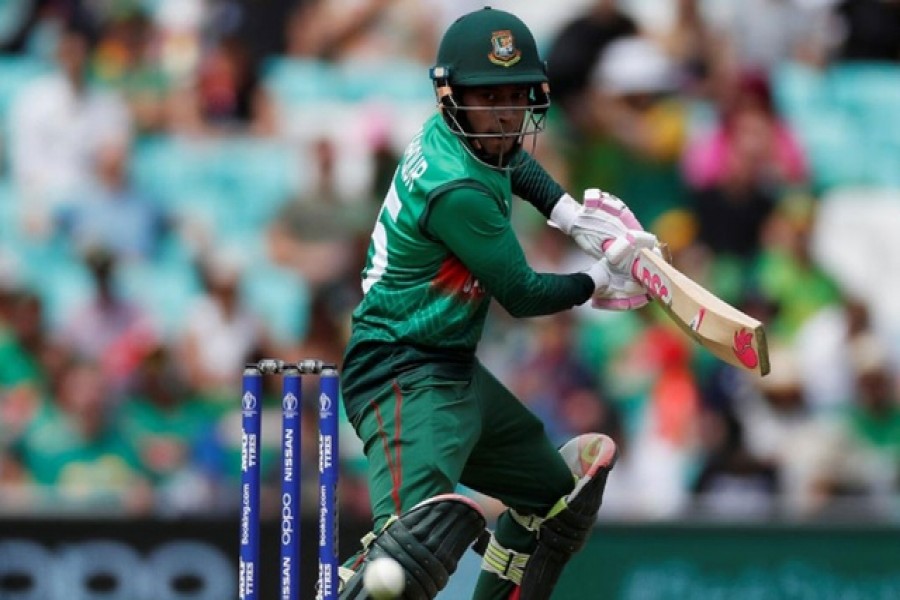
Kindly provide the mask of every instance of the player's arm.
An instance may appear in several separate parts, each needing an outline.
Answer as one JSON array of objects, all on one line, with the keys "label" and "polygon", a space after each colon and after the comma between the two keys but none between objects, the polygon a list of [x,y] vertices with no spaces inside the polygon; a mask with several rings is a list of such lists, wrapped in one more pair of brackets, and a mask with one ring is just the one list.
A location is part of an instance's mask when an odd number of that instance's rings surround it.
[{"label": "player's arm", "polygon": [[578,202],[557,183],[529,153],[520,152],[517,166],[511,170],[511,183],[513,193],[529,202],[547,218],[551,225],[560,229],[572,237],[583,250],[598,259],[605,256],[614,263],[631,264],[636,257],[630,254],[626,262],[623,257],[609,251],[611,244],[618,238],[627,236],[642,238],[653,235],[644,231],[643,227],[624,202],[615,196],[595,188],[585,190],[583,202]]},{"label": "player's arm", "polygon": [[549,224],[560,229],[572,237],[584,251],[598,259],[607,258],[613,268],[612,289],[594,298],[594,307],[615,310],[627,310],[643,306],[649,299],[634,283],[631,267],[637,259],[637,249],[655,247],[658,243],[655,236],[645,231],[630,209],[618,198],[595,188],[586,190],[583,203],[579,203],[560,186],[531,155],[521,152],[515,168],[511,170],[512,192],[528,201],[548,219]]},{"label": "player's arm", "polygon": [[474,188],[459,187],[443,193],[431,200],[430,211],[423,225],[428,234],[445,244],[451,253],[455,254],[495,299],[514,317],[527,317],[554,313],[585,303],[598,287],[591,275],[583,273],[563,274],[536,273],[527,263],[523,250],[499,204],[485,193]]},{"label": "player's arm", "polygon": [[562,186],[552,178],[534,157],[524,151],[519,151],[516,166],[510,170],[512,191],[515,195],[532,204],[545,218],[550,219],[552,211],[556,205],[567,193]]}]

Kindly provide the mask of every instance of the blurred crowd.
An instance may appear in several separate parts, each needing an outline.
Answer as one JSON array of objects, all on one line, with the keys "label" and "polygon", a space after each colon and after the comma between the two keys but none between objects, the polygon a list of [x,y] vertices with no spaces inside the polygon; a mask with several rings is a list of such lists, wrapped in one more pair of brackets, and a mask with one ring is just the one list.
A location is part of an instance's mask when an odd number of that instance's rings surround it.
[{"label": "blurred crowd", "polygon": [[[0,2],[0,511],[210,514],[234,510],[238,502],[240,373],[245,362],[265,357],[341,359],[374,216],[403,147],[435,105],[427,73],[440,35],[451,20],[483,3],[410,0],[20,0]],[[586,308],[525,322],[493,311],[480,358],[540,416],[557,443],[587,431],[609,432],[623,448],[602,514],[615,519],[719,518],[745,520],[863,515],[896,520],[900,515],[900,326],[891,267],[900,261],[900,129],[891,115],[900,100],[900,2],[892,0],[567,0],[493,3],[531,24],[550,68],[553,104],[548,131],[535,148],[539,159],[575,196],[592,186],[618,194],[668,247],[681,271],[766,324],[773,372],[758,379],[718,362],[672,326],[653,305],[633,313],[608,313]],[[575,271],[586,261],[573,244],[525,206],[513,216],[532,265],[542,271]],[[367,517],[364,464],[352,430],[344,425],[341,496],[345,512]],[[264,450],[267,506],[276,510],[279,385],[273,378],[267,390]],[[303,478],[315,478],[315,379],[304,382]]]}]

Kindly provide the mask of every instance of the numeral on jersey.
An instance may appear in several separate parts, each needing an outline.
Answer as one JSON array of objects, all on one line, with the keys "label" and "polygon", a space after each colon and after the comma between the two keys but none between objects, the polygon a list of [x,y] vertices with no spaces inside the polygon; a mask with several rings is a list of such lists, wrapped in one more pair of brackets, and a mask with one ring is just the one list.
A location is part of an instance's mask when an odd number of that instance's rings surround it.
[{"label": "numeral on jersey", "polygon": [[383,214],[387,212],[392,222],[396,223],[402,206],[402,202],[393,184],[389,189],[381,208],[371,238],[371,265],[366,271],[362,283],[362,287],[364,295],[382,277],[386,270],[388,265],[387,231],[382,221]]}]

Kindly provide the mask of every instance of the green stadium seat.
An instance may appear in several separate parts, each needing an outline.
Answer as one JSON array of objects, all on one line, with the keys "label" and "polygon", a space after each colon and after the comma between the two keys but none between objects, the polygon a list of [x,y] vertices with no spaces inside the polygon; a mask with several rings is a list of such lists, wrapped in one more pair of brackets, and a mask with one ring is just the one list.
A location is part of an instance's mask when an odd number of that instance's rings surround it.
[{"label": "green stadium seat", "polygon": [[895,115],[900,104],[900,64],[894,63],[866,62],[847,62],[837,64],[829,68],[827,77],[829,93],[836,105],[854,113],[862,118],[874,111],[885,116],[891,113]]},{"label": "green stadium seat", "polygon": [[777,68],[772,73],[773,91],[778,106],[797,132],[810,159],[814,183],[821,190],[848,185],[884,185],[894,187],[899,178],[897,152],[900,147],[900,121],[896,117],[900,99],[900,64],[892,63],[854,61],[834,64],[823,72],[790,62]]},{"label": "green stadium seat", "polygon": [[275,213],[279,207],[291,199],[299,191],[300,183],[297,154],[290,145],[270,140],[236,139],[218,146],[211,160],[209,177],[221,191],[229,209],[235,211],[246,225],[252,227],[262,227]]},{"label": "green stadium seat", "polygon": [[433,88],[428,75],[428,68],[414,61],[382,60],[377,59],[369,60],[359,60],[344,61],[339,67],[342,98],[350,102],[361,102],[375,100],[404,103],[408,102],[412,103],[427,102],[434,98]]},{"label": "green stadium seat", "polygon": [[868,164],[873,184],[882,188],[900,190],[900,139],[873,142],[869,156]]},{"label": "green stadium seat", "polygon": [[51,66],[46,62],[32,56],[24,55],[0,54],[0,119],[5,124],[9,109],[16,95],[26,83],[51,71]]},{"label": "green stadium seat", "polygon": [[117,289],[127,298],[137,303],[152,315],[154,323],[165,336],[174,337],[182,326],[184,317],[190,304],[201,293],[201,284],[193,263],[173,257],[172,259],[147,262],[124,263],[120,265],[116,274]]},{"label": "green stadium seat", "polygon": [[25,261],[29,271],[29,281],[44,303],[44,316],[50,330],[59,329],[70,318],[73,311],[90,300],[95,292],[94,282],[86,266],[78,258],[55,252],[49,252],[36,262],[34,254]]},{"label": "green stadium seat", "polygon": [[245,271],[242,280],[242,296],[251,310],[265,321],[274,340],[281,343],[296,343],[304,336],[307,330],[310,307],[310,292],[304,279],[297,273],[269,263],[259,262],[253,264]]},{"label": "green stadium seat", "polygon": [[868,139],[860,129],[858,122],[848,112],[835,108],[809,109],[800,114],[793,115],[789,121],[796,132],[808,156],[811,167],[813,181],[817,188],[826,189],[840,185],[854,185],[863,184],[869,181],[867,158]]},{"label": "green stadium seat", "polygon": [[135,182],[143,190],[159,200],[176,214],[201,216],[217,229],[238,227],[261,228],[276,213],[277,209],[296,195],[304,179],[297,152],[291,145],[275,140],[236,137],[203,144],[190,144],[167,138],[161,138],[141,145],[136,152],[134,166]]},{"label": "green stadium seat", "polygon": [[262,78],[264,87],[271,93],[277,102],[285,106],[333,101],[340,97],[340,78],[334,67],[325,61],[308,60],[284,57],[274,57],[269,59],[263,67]]},{"label": "green stadium seat", "polygon": [[0,240],[7,241],[13,241],[18,239],[20,233],[19,216],[19,203],[12,184],[7,178],[0,178]]},{"label": "green stadium seat", "polygon": [[772,70],[771,76],[771,86],[774,99],[779,111],[788,118],[803,114],[806,110],[821,110],[829,106],[829,93],[826,83],[826,77],[822,72],[797,63],[784,63]]},{"label": "green stadium seat", "polygon": [[166,136],[159,136],[154,138],[143,140],[135,146],[132,161],[132,175],[135,186],[165,207],[176,208],[185,188],[189,186],[190,180],[195,177],[195,165],[190,155],[181,144]]}]

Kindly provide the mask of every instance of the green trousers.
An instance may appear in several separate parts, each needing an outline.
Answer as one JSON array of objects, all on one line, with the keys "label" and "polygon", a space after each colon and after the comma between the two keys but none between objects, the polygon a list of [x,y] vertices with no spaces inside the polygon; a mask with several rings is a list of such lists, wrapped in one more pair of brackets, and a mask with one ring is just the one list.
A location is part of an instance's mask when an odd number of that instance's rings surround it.
[{"label": "green trousers", "polygon": [[[572,490],[574,481],[572,473],[546,435],[542,423],[504,386],[477,362],[470,375],[451,378],[434,376],[432,369],[422,368],[403,373],[380,388],[372,390],[369,404],[352,422],[363,444],[368,461],[369,484],[375,531],[379,531],[392,514],[401,514],[419,502],[439,494],[455,492],[458,483],[499,500],[523,514],[545,515],[557,501]],[[496,524],[495,533],[500,545],[519,552],[531,552],[536,544],[535,536],[503,513]],[[474,593],[475,600],[499,600],[508,598],[513,585],[483,570]]]}]

